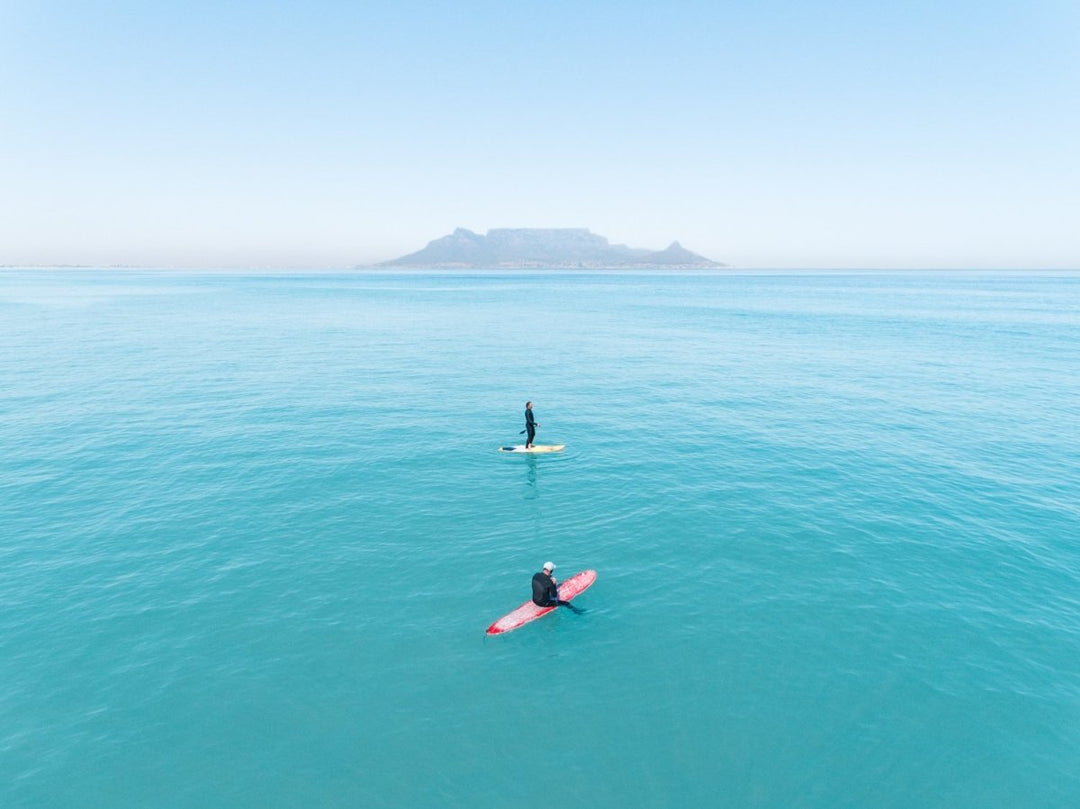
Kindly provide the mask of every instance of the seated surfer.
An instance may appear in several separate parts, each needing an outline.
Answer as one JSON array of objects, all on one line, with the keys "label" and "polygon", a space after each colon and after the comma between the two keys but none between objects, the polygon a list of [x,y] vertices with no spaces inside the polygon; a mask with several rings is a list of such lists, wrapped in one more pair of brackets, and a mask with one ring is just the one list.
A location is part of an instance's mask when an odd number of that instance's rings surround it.
[{"label": "seated surfer", "polygon": [[555,567],[554,563],[549,561],[544,563],[542,571],[535,574],[532,579],[532,602],[541,607],[550,607],[563,606],[568,607],[577,614],[583,611],[573,605],[567,601],[559,599],[558,595],[557,582],[553,574]]}]

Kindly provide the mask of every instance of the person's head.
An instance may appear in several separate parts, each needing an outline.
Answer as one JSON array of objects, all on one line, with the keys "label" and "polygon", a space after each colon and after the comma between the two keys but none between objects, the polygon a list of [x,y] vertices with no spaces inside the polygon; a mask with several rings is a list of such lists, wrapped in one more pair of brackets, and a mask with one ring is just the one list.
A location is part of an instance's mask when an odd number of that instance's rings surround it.
[{"label": "person's head", "polygon": [[549,575],[552,574],[556,566],[553,562],[548,561],[544,563],[543,567],[543,571]]},{"label": "person's head", "polygon": [[533,404],[530,400],[526,404],[526,409],[531,409]]}]

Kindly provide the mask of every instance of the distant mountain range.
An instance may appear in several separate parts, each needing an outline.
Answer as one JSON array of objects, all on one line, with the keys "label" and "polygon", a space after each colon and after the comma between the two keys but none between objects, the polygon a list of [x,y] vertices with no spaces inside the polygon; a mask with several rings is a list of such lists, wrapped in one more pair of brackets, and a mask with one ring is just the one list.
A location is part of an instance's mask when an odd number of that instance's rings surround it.
[{"label": "distant mountain range", "polygon": [[640,267],[693,268],[714,268],[726,266],[685,249],[677,241],[660,251],[610,244],[607,239],[583,229],[492,229],[484,236],[459,227],[451,234],[432,241],[420,251],[383,263],[378,266],[452,268],[615,268]]}]

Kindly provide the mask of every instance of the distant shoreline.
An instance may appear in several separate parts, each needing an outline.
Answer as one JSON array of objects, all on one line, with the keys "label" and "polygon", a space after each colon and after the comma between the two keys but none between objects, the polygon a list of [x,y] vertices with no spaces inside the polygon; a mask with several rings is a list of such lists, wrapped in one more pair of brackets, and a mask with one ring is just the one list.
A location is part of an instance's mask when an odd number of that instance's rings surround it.
[{"label": "distant shoreline", "polygon": [[520,275],[589,273],[606,274],[704,274],[710,275],[791,274],[819,275],[824,274],[917,273],[1060,273],[1071,274],[1080,273],[1080,267],[865,267],[750,267],[732,266],[718,267],[633,265],[629,266],[524,266],[458,267],[414,265],[410,266],[388,266],[381,264],[346,266],[246,266],[119,265],[65,264],[61,265],[1,264],[0,271],[159,272],[218,273],[251,273],[372,274],[385,275],[408,274],[487,274]]}]

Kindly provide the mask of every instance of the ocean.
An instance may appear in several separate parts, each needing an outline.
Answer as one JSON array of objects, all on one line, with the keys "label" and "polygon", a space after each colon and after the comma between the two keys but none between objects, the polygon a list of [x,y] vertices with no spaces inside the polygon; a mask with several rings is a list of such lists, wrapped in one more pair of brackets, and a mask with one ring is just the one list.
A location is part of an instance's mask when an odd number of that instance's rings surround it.
[{"label": "ocean", "polygon": [[[516,807],[569,803],[590,807],[1069,808],[1080,802],[1080,272],[539,272],[233,272],[3,269],[0,284],[0,806],[16,808]],[[502,637],[485,636],[487,625],[528,598],[530,577],[550,558],[559,577],[594,568],[599,579],[575,604]],[[533,400],[541,443],[566,443],[555,456],[506,455],[497,447],[520,441],[525,401]]]}]

